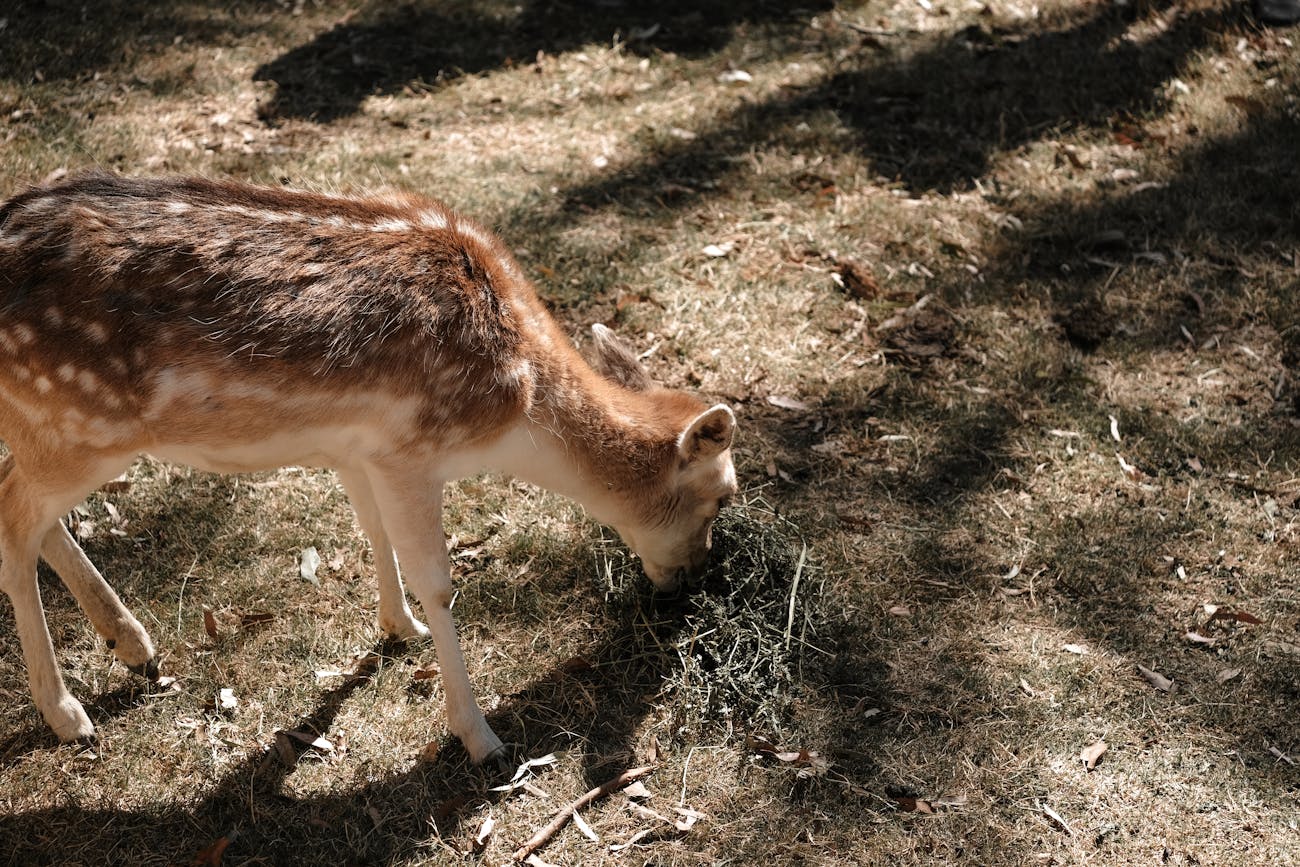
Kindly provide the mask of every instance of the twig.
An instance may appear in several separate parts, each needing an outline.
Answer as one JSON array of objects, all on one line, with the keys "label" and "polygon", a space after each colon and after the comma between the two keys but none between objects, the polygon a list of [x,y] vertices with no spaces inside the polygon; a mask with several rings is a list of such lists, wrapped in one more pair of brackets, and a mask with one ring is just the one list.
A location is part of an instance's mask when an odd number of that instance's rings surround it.
[{"label": "twig", "polygon": [[559,810],[548,824],[537,832],[513,853],[514,860],[522,862],[532,853],[546,844],[552,836],[564,826],[576,811],[609,794],[626,786],[654,770],[657,766],[651,765],[629,770],[593,789]]}]

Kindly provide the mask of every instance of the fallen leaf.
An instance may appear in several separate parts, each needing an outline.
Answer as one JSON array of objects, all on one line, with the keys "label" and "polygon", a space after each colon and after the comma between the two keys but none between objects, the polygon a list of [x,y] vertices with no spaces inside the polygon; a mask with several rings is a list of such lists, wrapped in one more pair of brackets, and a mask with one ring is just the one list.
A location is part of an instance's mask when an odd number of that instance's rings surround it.
[{"label": "fallen leaf", "polygon": [[888,613],[893,616],[906,617],[911,615],[911,610],[907,605],[899,604],[888,609]]},{"label": "fallen leaf", "polygon": [[928,801],[916,797],[903,795],[892,795],[891,798],[896,804],[900,812],[914,812],[929,815],[934,814],[934,810]]},{"label": "fallen leaf", "polygon": [[637,844],[641,840],[653,833],[653,829],[645,829],[636,833],[624,843],[620,844],[612,844],[609,848],[609,852],[618,852],[631,847]]},{"label": "fallen leaf", "polygon": [[558,759],[554,753],[549,753],[541,757],[528,760],[518,766],[510,781],[497,787],[493,787],[490,791],[512,791],[526,786],[526,778],[533,768],[548,766],[556,763]]},{"label": "fallen leaf", "polygon": [[678,814],[679,818],[673,822],[675,828],[679,831],[684,833],[689,831],[697,821],[708,817],[704,814],[689,808],[681,807],[675,807],[674,812]]},{"label": "fallen leaf", "polygon": [[780,395],[769,395],[766,399],[769,404],[785,409],[801,411],[805,411],[811,408],[809,404],[797,399]]},{"label": "fallen leaf", "polygon": [[237,698],[231,688],[221,688],[219,691],[216,706],[219,711],[232,711],[236,709],[239,703]]},{"label": "fallen leaf", "polygon": [[221,837],[197,853],[191,862],[191,867],[220,867],[225,851],[235,837],[235,831]]},{"label": "fallen leaf", "polygon": [[1089,652],[1086,647],[1078,644],[1066,644],[1062,646],[1062,650],[1069,653],[1079,655],[1085,655]]},{"label": "fallen leaf", "polygon": [[211,609],[205,606],[202,610],[204,626],[204,631],[211,639],[215,640],[219,637],[219,633],[215,617]]},{"label": "fallen leaf", "polygon": [[572,815],[572,820],[574,824],[583,835],[593,842],[601,842],[599,837],[576,810]]},{"label": "fallen leaf", "polygon": [[1216,680],[1221,684],[1225,683],[1235,678],[1241,674],[1242,669],[1238,668],[1231,668],[1220,671],[1216,677]]},{"label": "fallen leaf", "polygon": [[1263,620],[1248,612],[1237,610],[1229,610],[1222,607],[1207,604],[1204,609],[1210,614],[1207,624],[1220,620],[1234,620],[1241,623],[1256,625],[1263,625]]},{"label": "fallen leaf", "polygon": [[1084,764],[1086,770],[1090,771],[1094,769],[1097,763],[1100,759],[1108,750],[1108,746],[1103,739],[1098,741],[1082,750],[1079,757]]},{"label": "fallen leaf", "polygon": [[313,584],[320,584],[316,573],[321,563],[321,559],[317,550],[313,545],[302,550],[300,556],[299,573],[301,578]]},{"label": "fallen leaf", "polygon": [[1049,806],[1043,804],[1039,804],[1040,810],[1068,833],[1072,835],[1075,833],[1074,830],[1066,820],[1062,816]]},{"label": "fallen leaf", "polygon": [[264,612],[249,612],[241,615],[240,622],[241,628],[246,628],[270,622],[274,620],[276,616],[274,613]]},{"label": "fallen leaf", "polygon": [[1218,639],[1205,636],[1195,631],[1190,631],[1185,634],[1185,638],[1190,642],[1212,647],[1218,643]]},{"label": "fallen leaf", "polygon": [[495,828],[495,820],[490,814],[484,820],[474,838],[474,852],[481,852],[486,846]]},{"label": "fallen leaf", "polygon": [[412,680],[426,680],[435,679],[440,676],[440,669],[438,665],[434,664],[428,666],[419,668],[414,671],[412,675]]},{"label": "fallen leaf", "polygon": [[707,245],[701,250],[705,255],[711,258],[722,258],[727,256],[735,249],[735,243],[729,241],[720,245],[714,244]]},{"label": "fallen leaf", "polygon": [[654,796],[640,781],[634,781],[622,790],[624,795],[633,800],[648,800]]},{"label": "fallen leaf", "polygon": [[1163,675],[1139,664],[1137,668],[1139,672],[1148,682],[1152,686],[1162,691],[1169,692],[1173,692],[1175,688],[1175,684]]},{"label": "fallen leaf", "polygon": [[881,294],[881,288],[872,271],[865,265],[854,259],[845,258],[837,260],[836,264],[839,269],[840,281],[848,293],[854,297],[863,300],[873,300]]},{"label": "fallen leaf", "polygon": [[542,859],[536,853],[532,853],[525,859],[524,863],[533,867],[559,867],[557,865],[547,862]]},{"label": "fallen leaf", "polygon": [[321,736],[312,733],[295,730],[282,730],[283,734],[322,752],[329,753],[334,751],[335,747],[332,742]]},{"label": "fallen leaf", "polygon": [[729,84],[747,84],[752,82],[752,75],[744,70],[736,69],[731,69],[725,71],[719,75],[717,79],[720,83]]},{"label": "fallen leaf", "polygon": [[1117,442],[1122,442],[1121,436],[1119,430],[1117,417],[1111,415],[1109,416],[1110,428],[1110,433],[1113,439]]},{"label": "fallen leaf", "polygon": [[1283,752],[1275,745],[1270,745],[1268,748],[1269,753],[1279,760],[1293,766],[1297,764],[1295,760],[1290,757]]},{"label": "fallen leaf", "polygon": [[1115,455],[1122,471],[1131,480],[1136,481],[1140,481],[1145,475],[1141,470],[1127,461],[1120,453],[1116,452]]},{"label": "fallen leaf", "polygon": [[439,741],[435,740],[429,742],[420,750],[419,757],[422,761],[431,762],[435,761],[440,751],[440,745]]}]

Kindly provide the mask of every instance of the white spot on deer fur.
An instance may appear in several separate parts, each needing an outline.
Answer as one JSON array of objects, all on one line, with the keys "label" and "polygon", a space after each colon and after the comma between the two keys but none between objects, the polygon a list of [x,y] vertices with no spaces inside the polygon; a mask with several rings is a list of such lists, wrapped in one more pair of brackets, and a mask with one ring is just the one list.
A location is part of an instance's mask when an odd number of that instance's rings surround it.
[{"label": "white spot on deer fur", "polygon": [[19,380],[25,382],[31,379],[33,374],[30,369],[22,365],[16,365],[13,369],[14,373]]},{"label": "white spot on deer fur", "polygon": [[429,209],[420,212],[419,223],[424,228],[439,230],[444,229],[448,227],[448,221],[446,215],[436,210]]},{"label": "white spot on deer fur", "polygon": [[129,368],[124,359],[115,356],[109,358],[106,363],[117,373],[124,376],[129,372]]},{"label": "white spot on deer fur", "polygon": [[57,368],[56,372],[59,378],[66,383],[70,383],[77,376],[78,372],[76,367],[69,363],[65,363]]},{"label": "white spot on deer fur", "polygon": [[492,239],[486,232],[474,224],[466,221],[460,221],[456,227],[457,232],[463,236],[469,238],[482,245],[487,246],[492,246]]},{"label": "white spot on deer fur", "polygon": [[91,371],[83,369],[77,372],[77,382],[82,390],[90,394],[95,394],[99,389],[102,381]]},{"label": "white spot on deer fur", "polygon": [[42,374],[34,379],[34,385],[38,393],[43,395],[48,393],[52,388],[52,384],[50,380]]},{"label": "white spot on deer fur", "polygon": [[10,335],[7,329],[0,329],[0,349],[10,354],[14,353],[17,349],[17,345],[14,340]]},{"label": "white spot on deer fur", "polygon": [[96,322],[87,322],[83,324],[83,329],[86,334],[93,342],[102,344],[107,341],[108,333],[106,328],[103,324]]},{"label": "white spot on deer fur", "polygon": [[166,207],[167,212],[173,214],[183,214],[191,210],[191,206],[188,203],[179,201],[171,201]]},{"label": "white spot on deer fur", "polygon": [[64,318],[62,312],[57,306],[52,306],[45,309],[44,317],[47,323],[52,327],[57,328],[63,326]]},{"label": "white spot on deer fur", "polygon": [[12,332],[20,344],[25,345],[29,345],[35,341],[35,333],[32,328],[25,324],[20,323],[13,326]]}]

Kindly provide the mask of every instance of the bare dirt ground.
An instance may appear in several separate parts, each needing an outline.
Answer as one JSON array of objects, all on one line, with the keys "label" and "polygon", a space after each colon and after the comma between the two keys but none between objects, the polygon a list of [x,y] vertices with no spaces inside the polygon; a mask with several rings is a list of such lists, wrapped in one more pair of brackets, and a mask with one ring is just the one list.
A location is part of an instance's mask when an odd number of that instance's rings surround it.
[{"label": "bare dirt ground", "polygon": [[[103,736],[95,752],[57,744],[31,705],[8,606],[0,620],[0,862],[66,864],[502,863],[562,805],[629,768],[653,763],[644,798],[617,793],[595,803],[537,854],[547,863],[1295,864],[1300,861],[1300,626],[1300,30],[1263,30],[1237,2],[676,2],[64,2],[19,0],[0,9],[0,195],[61,169],[200,174],[343,192],[402,187],[431,194],[497,228],[575,338],[600,320],[631,339],[659,379],[733,404],[742,423],[736,458],[745,493],[719,529],[719,558],[698,595],[656,598],[621,546],[568,502],[504,479],[471,479],[449,490],[449,529],[460,589],[455,607],[476,688],[494,726],[523,760],[555,755],[503,792],[511,774],[474,768],[445,728],[432,648],[379,641],[368,552],[334,477],[312,469],[224,479],[146,460],[69,517],[89,553],[152,633],[171,683],[151,687],[119,667],[52,574],[41,581],[61,664]],[[298,577],[302,550],[321,554],[316,585]]]}]

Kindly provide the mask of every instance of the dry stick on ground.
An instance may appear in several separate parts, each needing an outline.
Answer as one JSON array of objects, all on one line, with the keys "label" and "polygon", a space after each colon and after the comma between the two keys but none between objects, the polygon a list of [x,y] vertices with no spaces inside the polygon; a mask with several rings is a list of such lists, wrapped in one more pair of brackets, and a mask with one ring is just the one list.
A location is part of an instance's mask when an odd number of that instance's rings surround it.
[{"label": "dry stick on ground", "polygon": [[552,836],[562,828],[576,811],[609,794],[626,786],[655,769],[657,765],[651,765],[629,770],[593,789],[559,810],[549,823],[537,832],[513,853],[513,858],[517,861],[523,861],[532,853],[546,844]]}]

